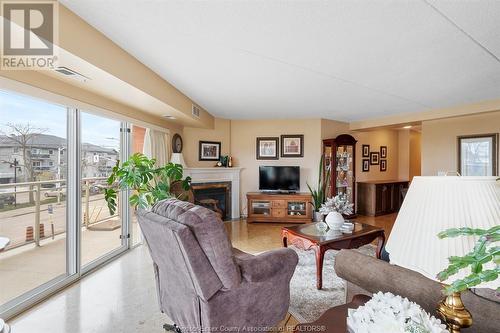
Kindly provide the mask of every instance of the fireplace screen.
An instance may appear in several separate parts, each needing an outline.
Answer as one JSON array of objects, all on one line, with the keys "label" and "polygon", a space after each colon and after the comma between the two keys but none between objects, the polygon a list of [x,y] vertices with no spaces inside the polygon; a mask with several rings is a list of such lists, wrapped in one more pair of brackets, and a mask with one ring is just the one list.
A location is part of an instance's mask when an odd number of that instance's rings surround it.
[{"label": "fireplace screen", "polygon": [[230,204],[231,192],[231,182],[218,182],[216,183],[202,183],[192,184],[195,200],[195,204],[202,206],[214,211],[219,215],[222,220],[227,220],[230,216],[231,202]]}]

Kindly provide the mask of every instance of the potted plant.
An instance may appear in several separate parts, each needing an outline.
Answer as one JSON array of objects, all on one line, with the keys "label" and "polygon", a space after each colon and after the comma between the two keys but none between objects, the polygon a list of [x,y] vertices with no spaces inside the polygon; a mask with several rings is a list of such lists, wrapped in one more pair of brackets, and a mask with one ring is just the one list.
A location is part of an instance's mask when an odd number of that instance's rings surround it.
[{"label": "potted plant", "polygon": [[[437,278],[441,281],[445,281],[463,269],[470,268],[471,274],[462,279],[458,279],[450,285],[446,286],[444,290],[447,295],[461,292],[469,288],[475,287],[483,283],[497,280],[500,275],[500,246],[494,244],[500,242],[500,224],[487,230],[482,229],[464,228],[456,228],[448,229],[438,234],[441,239],[450,237],[467,236],[478,236],[479,238],[471,252],[463,256],[453,256],[449,258],[449,266],[438,274]],[[486,265],[492,265],[488,269],[484,269]],[[500,287],[496,290],[500,293]]]},{"label": "potted plant", "polygon": [[129,189],[134,192],[129,199],[130,205],[134,207],[147,208],[159,201],[168,198],[175,197],[170,191],[170,187],[173,182],[181,181],[184,190],[189,190],[190,186],[191,178],[187,177],[183,180],[183,168],[180,164],[169,163],[161,167],[156,167],[156,159],[151,159],[140,153],[136,153],[129,158],[126,162],[121,163],[118,161],[107,181],[109,188],[105,189],[105,197],[109,210],[112,215],[115,213],[117,205],[117,194],[119,190],[125,190]]},{"label": "potted plant", "polygon": [[324,168],[324,156],[321,156],[319,166],[318,183],[317,188],[313,190],[307,182],[307,186],[312,196],[313,201],[311,203],[314,209],[314,221],[317,222],[323,221],[323,215],[319,211],[322,205],[325,201],[327,197],[327,188],[330,181],[330,168],[326,168],[325,172],[323,172]]},{"label": "potted plant", "polygon": [[322,214],[327,215],[326,222],[331,230],[340,230],[344,222],[343,215],[351,215],[353,212],[353,208],[354,204],[348,201],[344,194],[339,194],[332,198],[328,198],[325,203],[322,204],[319,211]]}]

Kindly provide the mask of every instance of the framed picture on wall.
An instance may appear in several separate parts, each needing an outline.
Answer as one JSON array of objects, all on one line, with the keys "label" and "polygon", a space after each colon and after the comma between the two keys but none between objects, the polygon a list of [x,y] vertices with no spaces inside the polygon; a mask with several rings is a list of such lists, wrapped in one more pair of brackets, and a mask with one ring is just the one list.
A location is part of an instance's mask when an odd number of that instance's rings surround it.
[{"label": "framed picture on wall", "polygon": [[380,170],[381,172],[385,172],[387,169],[387,160],[383,159],[381,159],[380,162]]},{"label": "framed picture on wall", "polygon": [[381,146],[380,149],[380,158],[383,159],[387,158],[387,146]]},{"label": "framed picture on wall", "polygon": [[458,159],[458,171],[461,176],[498,176],[498,133],[493,134],[485,134],[461,136],[457,137]]},{"label": "framed picture on wall", "polygon": [[362,162],[362,172],[369,172],[370,168],[370,160],[368,159],[363,159]]},{"label": "framed picture on wall", "polygon": [[362,157],[369,157],[370,151],[370,145],[364,144],[362,146]]},{"label": "framed picture on wall", "polygon": [[304,135],[281,135],[281,157],[304,157]]},{"label": "framed picture on wall", "polygon": [[221,142],[203,141],[199,141],[199,161],[218,161],[220,160],[221,148]]},{"label": "framed picture on wall", "polygon": [[370,155],[370,164],[373,165],[379,165],[380,161],[380,153],[378,152],[371,152]]},{"label": "framed picture on wall", "polygon": [[279,137],[257,137],[256,142],[256,156],[257,160],[274,160],[279,159]]}]

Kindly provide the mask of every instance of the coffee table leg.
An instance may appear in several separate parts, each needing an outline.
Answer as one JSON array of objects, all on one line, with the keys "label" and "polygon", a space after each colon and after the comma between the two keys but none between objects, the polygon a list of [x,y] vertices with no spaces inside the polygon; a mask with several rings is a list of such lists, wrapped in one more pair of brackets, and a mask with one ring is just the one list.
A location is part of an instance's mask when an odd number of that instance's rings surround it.
[{"label": "coffee table leg", "polygon": [[381,255],[383,247],[384,247],[385,241],[385,235],[384,233],[380,233],[382,234],[377,237],[377,246],[376,255],[377,259],[381,259]]},{"label": "coffee table leg", "polygon": [[322,289],[322,272],[323,268],[324,256],[325,250],[321,247],[319,246],[314,248],[316,255],[316,262],[317,274],[316,272],[317,278],[317,289],[320,290]]},{"label": "coffee table leg", "polygon": [[282,237],[283,247],[285,247],[286,249],[287,245],[287,233],[283,232],[282,233]]}]

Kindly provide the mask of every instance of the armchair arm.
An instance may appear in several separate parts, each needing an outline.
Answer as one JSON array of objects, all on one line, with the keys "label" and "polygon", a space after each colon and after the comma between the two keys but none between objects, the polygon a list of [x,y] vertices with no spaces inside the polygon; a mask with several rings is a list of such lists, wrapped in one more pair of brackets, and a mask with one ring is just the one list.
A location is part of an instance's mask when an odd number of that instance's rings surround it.
[{"label": "armchair arm", "polygon": [[265,252],[256,256],[245,253],[235,249],[235,259],[236,263],[240,268],[243,279],[250,282],[255,282],[268,280],[278,274],[287,274],[292,275],[298,262],[298,255],[292,250],[287,248],[283,248]]}]

